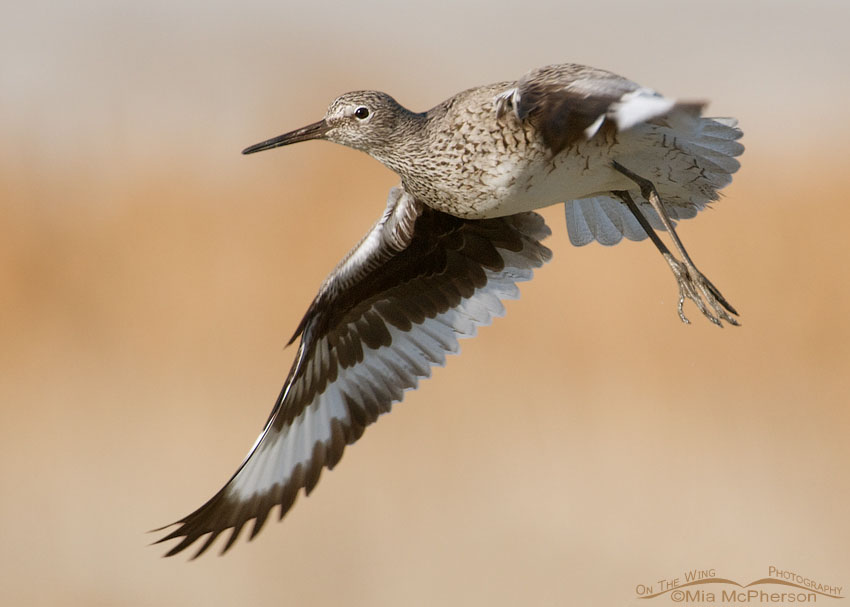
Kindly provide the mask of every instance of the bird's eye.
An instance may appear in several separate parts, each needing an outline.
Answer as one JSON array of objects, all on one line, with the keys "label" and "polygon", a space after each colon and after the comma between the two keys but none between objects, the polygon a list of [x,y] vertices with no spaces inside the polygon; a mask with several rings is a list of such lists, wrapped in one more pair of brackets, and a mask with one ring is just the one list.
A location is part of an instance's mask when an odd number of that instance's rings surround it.
[{"label": "bird's eye", "polygon": [[355,109],[354,116],[360,120],[364,120],[368,117],[370,113],[368,108],[364,106],[361,106]]}]

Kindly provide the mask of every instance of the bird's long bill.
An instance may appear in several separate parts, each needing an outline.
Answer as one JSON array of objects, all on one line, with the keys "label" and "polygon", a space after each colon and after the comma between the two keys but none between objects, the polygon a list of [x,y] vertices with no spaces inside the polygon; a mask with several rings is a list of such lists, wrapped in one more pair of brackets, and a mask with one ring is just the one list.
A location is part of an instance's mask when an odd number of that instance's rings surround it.
[{"label": "bird's long bill", "polygon": [[325,133],[329,130],[329,126],[324,119],[299,129],[259,143],[246,148],[241,152],[244,154],[249,154],[295,143],[305,141],[322,138]]}]

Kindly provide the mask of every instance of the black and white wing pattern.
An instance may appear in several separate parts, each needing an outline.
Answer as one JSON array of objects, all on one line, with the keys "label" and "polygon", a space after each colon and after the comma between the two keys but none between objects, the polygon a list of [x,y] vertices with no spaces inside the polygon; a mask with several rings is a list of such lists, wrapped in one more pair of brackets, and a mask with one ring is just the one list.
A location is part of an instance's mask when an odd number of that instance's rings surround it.
[{"label": "black and white wing pattern", "polygon": [[699,113],[703,103],[682,103],[662,96],[625,78],[604,70],[576,64],[561,64],[535,69],[525,75],[512,87],[498,95],[495,100],[497,115],[511,109],[519,120],[530,120],[539,131],[544,142],[554,155],[577,142],[592,138],[606,121],[614,125],[618,131],[626,130],[639,123],[667,114],[674,108]]},{"label": "black and white wing pattern", "polygon": [[551,258],[551,251],[539,242],[551,233],[540,216],[532,212],[494,219],[465,220],[430,209],[399,188],[392,189],[384,215],[323,283],[291,341],[301,336],[296,359],[266,425],[243,463],[227,484],[203,506],[174,524],[178,527],[158,541],[181,540],[166,553],[173,556],[207,535],[194,557],[203,553],[223,531],[232,530],[222,552],[230,548],[247,522],[254,520],[249,538],[258,534],[273,507],[278,506],[280,519],[289,510],[302,487],[308,495],[316,485],[323,468],[334,468],[346,446],[360,438],[366,427],[402,399],[405,390],[416,388],[419,378],[429,377],[431,366],[444,364],[446,355],[458,352],[458,338],[474,336],[478,327],[505,313],[501,300],[518,297],[516,282],[531,279],[533,271]]},{"label": "black and white wing pattern", "polygon": [[[646,148],[663,155],[670,181],[688,184],[686,197],[677,196],[678,192],[662,192],[666,211],[673,221],[692,218],[708,204],[718,198],[717,191],[729,184],[740,165],[736,158],[745,150],[738,140],[742,135],[735,119],[701,117],[704,102],[684,102],[662,96],[653,90],[605,70],[574,64],[551,65],[530,71],[512,86],[495,97],[495,110],[498,116],[511,110],[519,120],[528,121],[537,129],[553,156],[579,142],[590,140],[605,127],[620,133],[644,123],[652,123],[641,132],[636,148],[642,151],[636,162],[638,167],[645,164]],[[565,210],[569,237],[572,244],[580,246],[596,241],[607,246],[619,243],[624,237],[630,240],[643,240],[647,234],[621,200],[611,196],[596,196],[589,198],[565,201]],[[663,230],[663,224],[652,206],[636,190],[630,193],[653,228]]]}]

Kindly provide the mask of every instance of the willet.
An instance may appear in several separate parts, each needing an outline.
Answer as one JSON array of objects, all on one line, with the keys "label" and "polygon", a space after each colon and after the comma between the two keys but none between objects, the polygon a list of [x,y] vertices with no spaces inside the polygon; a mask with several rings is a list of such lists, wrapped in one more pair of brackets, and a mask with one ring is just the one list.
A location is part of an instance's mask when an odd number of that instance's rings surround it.
[{"label": "willet", "polygon": [[[468,337],[505,311],[500,300],[518,297],[516,282],[526,280],[552,256],[541,242],[550,232],[534,209],[565,202],[569,239],[577,246],[596,240],[604,245],[650,237],[672,269],[679,288],[678,312],[684,323],[683,302],[689,298],[711,322],[737,324],[732,306],[695,266],[675,232],[674,221],[695,216],[729,184],[743,149],[735,119],[701,117],[703,103],[680,103],[607,71],[566,63],[533,70],[516,82],[504,82],[463,91],[425,113],[412,113],[383,92],[363,91],[344,94],[331,103],[323,120],[245,149],[246,154],[308,140],[324,139],[367,152],[400,175],[401,185],[391,190],[384,215],[326,279],[289,343],[301,337],[294,364],[265,426],[240,467],[223,488],[161,540],[181,539],[166,555],[175,555],[208,534],[195,556],[201,555],[224,530],[233,529],[222,551],[230,548],[247,522],[253,520],[251,539],[260,531],[272,508],[278,505],[280,518],[289,510],[301,488],[309,495],[324,468],[334,468],[347,444],[352,444],[379,415],[386,412],[449,354],[458,352],[458,337]],[[667,230],[679,258],[673,255],[654,230]]]}]

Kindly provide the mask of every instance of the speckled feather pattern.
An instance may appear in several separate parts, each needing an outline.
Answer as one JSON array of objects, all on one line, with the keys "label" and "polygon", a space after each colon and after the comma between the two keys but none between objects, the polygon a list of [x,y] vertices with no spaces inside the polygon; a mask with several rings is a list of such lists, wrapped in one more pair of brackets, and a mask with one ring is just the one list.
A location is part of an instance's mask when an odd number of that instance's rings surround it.
[{"label": "speckled feather pattern", "polygon": [[[728,184],[739,163],[733,158],[744,150],[736,140],[742,133],[732,124],[698,116],[702,103],[669,103],[659,107],[670,109],[621,131],[617,127],[617,114],[605,115],[625,97],[635,104],[643,97],[664,100],[659,94],[606,71],[568,64],[535,70],[518,81],[497,83],[463,91],[424,114],[403,113],[405,137],[390,149],[371,152],[401,176],[405,188],[430,207],[462,217],[481,218],[505,215],[628,189],[637,200],[641,197],[636,185],[611,167],[612,159],[653,180],[667,206],[699,210],[718,197],[718,190]],[[519,108],[499,112],[499,99],[508,91]],[[583,135],[596,121],[600,123],[590,139]],[[592,112],[567,111],[576,106],[594,108]]]},{"label": "speckled feather pattern", "polygon": [[370,90],[345,93],[331,103],[323,120],[245,149],[250,153],[312,139],[326,139],[370,154],[400,175],[402,185],[391,190],[383,216],[326,279],[291,339],[300,339],[294,362],[265,427],[236,473],[210,500],[178,522],[160,541],[177,540],[168,553],[169,557],[198,542],[200,555],[222,534],[230,532],[223,548],[229,550],[247,524],[255,537],[275,507],[282,518],[300,493],[312,492],[324,469],[334,468],[349,445],[431,371],[459,349],[458,338],[474,336],[478,328],[504,313],[502,300],[518,297],[518,285],[552,257],[542,241],[550,231],[534,209],[563,202],[570,241],[578,247],[596,241],[604,245],[646,238],[653,230],[668,229],[682,262],[654,238],[679,284],[679,315],[686,296],[713,322],[735,324],[735,310],[695,267],[675,234],[674,221],[689,218],[715,200],[739,167],[741,133],[734,119],[702,117],[703,102],[677,102],[608,71],[565,63],[533,70],[518,80],[467,89],[424,113],[410,112],[385,93]]}]

